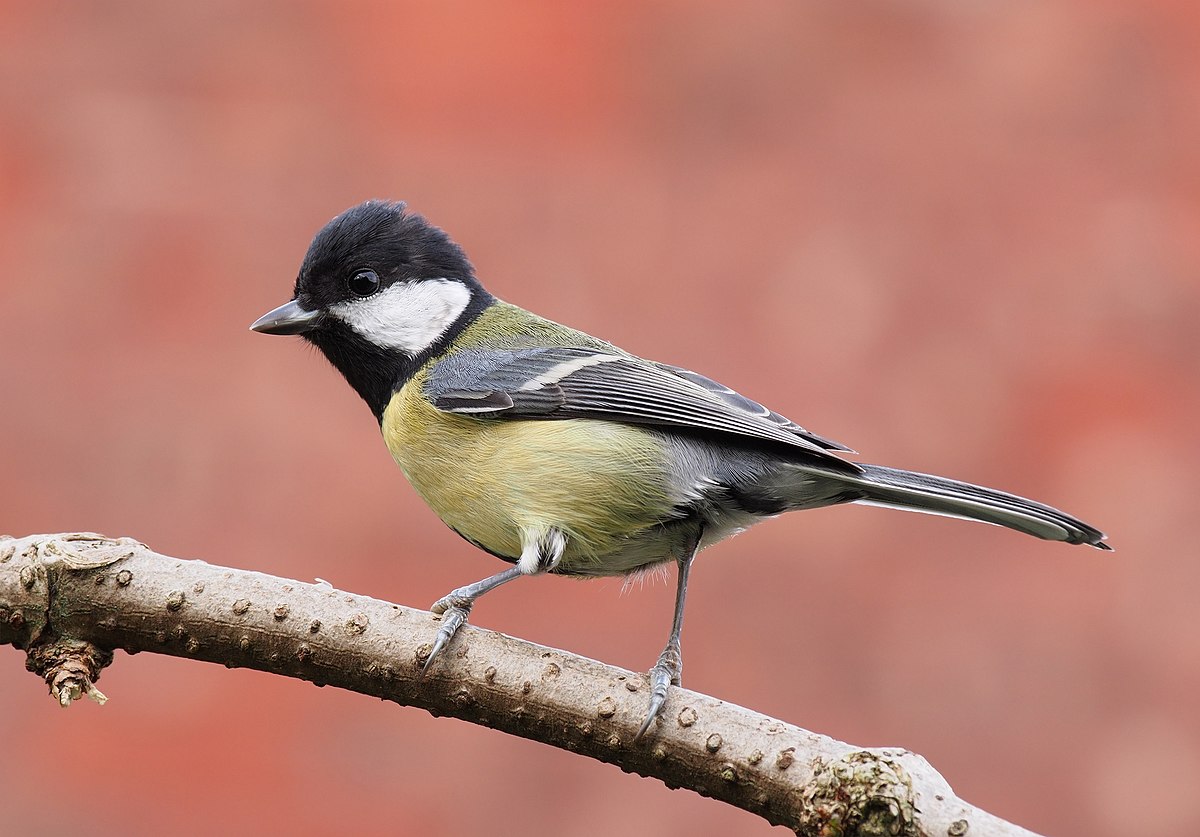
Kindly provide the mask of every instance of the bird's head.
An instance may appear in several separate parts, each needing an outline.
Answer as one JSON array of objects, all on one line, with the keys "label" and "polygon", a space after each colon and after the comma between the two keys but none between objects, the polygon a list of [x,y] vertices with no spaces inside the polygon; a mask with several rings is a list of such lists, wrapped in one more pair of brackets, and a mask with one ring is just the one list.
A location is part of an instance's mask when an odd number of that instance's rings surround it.
[{"label": "bird's head", "polygon": [[473,270],[462,249],[442,231],[398,202],[371,200],[344,211],[317,233],[300,267],[292,300],[260,317],[250,329],[267,334],[300,335],[318,347],[379,415],[394,389],[425,360],[442,349],[473,318],[494,299],[475,280]]}]

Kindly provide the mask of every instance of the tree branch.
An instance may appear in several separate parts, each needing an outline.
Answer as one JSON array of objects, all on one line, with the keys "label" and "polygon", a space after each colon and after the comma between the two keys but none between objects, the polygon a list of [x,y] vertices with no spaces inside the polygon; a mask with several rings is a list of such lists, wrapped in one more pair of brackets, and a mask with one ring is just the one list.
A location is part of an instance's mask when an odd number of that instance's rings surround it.
[{"label": "tree branch", "polygon": [[314,584],[160,555],[132,539],[77,533],[0,539],[0,641],[27,651],[27,667],[42,676],[63,707],[84,695],[105,700],[93,684],[116,650],[155,652],[271,672],[366,694],[476,723],[575,752],[732,804],[805,835],[870,835],[1008,837],[1032,834],[959,800],[942,777],[922,757],[901,749],[862,749],[695,692],[672,687],[664,715],[643,741],[633,741],[646,707],[646,676],[467,625],[427,675],[420,674],[438,619],[432,614]]}]

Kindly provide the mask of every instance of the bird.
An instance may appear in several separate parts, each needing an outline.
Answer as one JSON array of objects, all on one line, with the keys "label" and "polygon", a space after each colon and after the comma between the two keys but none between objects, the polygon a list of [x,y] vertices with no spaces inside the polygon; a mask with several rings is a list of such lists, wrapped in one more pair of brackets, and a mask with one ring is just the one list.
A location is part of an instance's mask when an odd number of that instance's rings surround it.
[{"label": "bird", "polygon": [[1111,550],[1102,531],[1057,509],[1010,493],[938,476],[854,461],[852,449],[811,431],[702,374],[650,360],[496,298],[480,283],[464,251],[442,230],[398,201],[369,200],[338,214],[316,234],[300,265],[292,299],[252,323],[253,332],[301,336],[323,354],[371,409],[389,452],[419,495],[452,530],[474,546],[514,566],[452,591],[431,606],[442,619],[422,671],[426,671],[452,641],[480,596],[519,577],[547,573],[580,577],[625,576],[672,564],[677,568],[673,619],[666,646],[649,673],[649,706],[634,740],[646,735],[663,712],[671,686],[682,683],[681,631],[690,570],[697,552],[782,512],[851,503],[874,505],[987,522],[1048,540]]}]

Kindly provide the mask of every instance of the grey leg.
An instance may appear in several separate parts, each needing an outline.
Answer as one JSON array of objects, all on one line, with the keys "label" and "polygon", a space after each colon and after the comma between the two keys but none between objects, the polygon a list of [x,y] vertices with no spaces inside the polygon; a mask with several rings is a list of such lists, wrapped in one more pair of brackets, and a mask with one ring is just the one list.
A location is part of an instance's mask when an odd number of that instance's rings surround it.
[{"label": "grey leg", "polygon": [[651,696],[648,712],[634,740],[640,739],[649,729],[663,709],[667,697],[668,685],[681,685],[682,659],[680,641],[687,584],[691,565],[699,545],[701,533],[698,532],[695,544],[686,556],[678,560],[676,600],[672,627],[667,644],[654,667],[649,672]]},{"label": "grey leg", "polygon": [[443,614],[442,622],[431,651],[421,671],[427,671],[433,661],[445,647],[461,625],[466,621],[476,598],[523,574],[518,567],[513,567],[491,577],[456,589],[434,603],[431,609],[435,614]]}]

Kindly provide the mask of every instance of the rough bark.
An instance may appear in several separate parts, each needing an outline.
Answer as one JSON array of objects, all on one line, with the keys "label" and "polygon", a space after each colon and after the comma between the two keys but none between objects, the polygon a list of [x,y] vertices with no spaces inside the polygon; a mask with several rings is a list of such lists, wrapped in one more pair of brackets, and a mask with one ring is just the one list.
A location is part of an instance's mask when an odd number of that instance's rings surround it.
[{"label": "rough bark", "polygon": [[451,716],[583,754],[737,806],[808,836],[869,835],[1004,837],[1032,834],[961,801],[924,758],[901,749],[856,747],[687,689],[673,688],[661,721],[641,740],[633,741],[648,701],[646,676],[468,625],[463,627],[443,657],[421,675],[438,619],[431,614],[332,588],[161,555],[132,539],[77,533],[0,539],[0,642],[26,650],[28,668],[45,678],[53,696],[65,706],[85,695],[104,701],[94,684],[117,648],[133,653],[147,651],[266,671],[346,689]]}]

